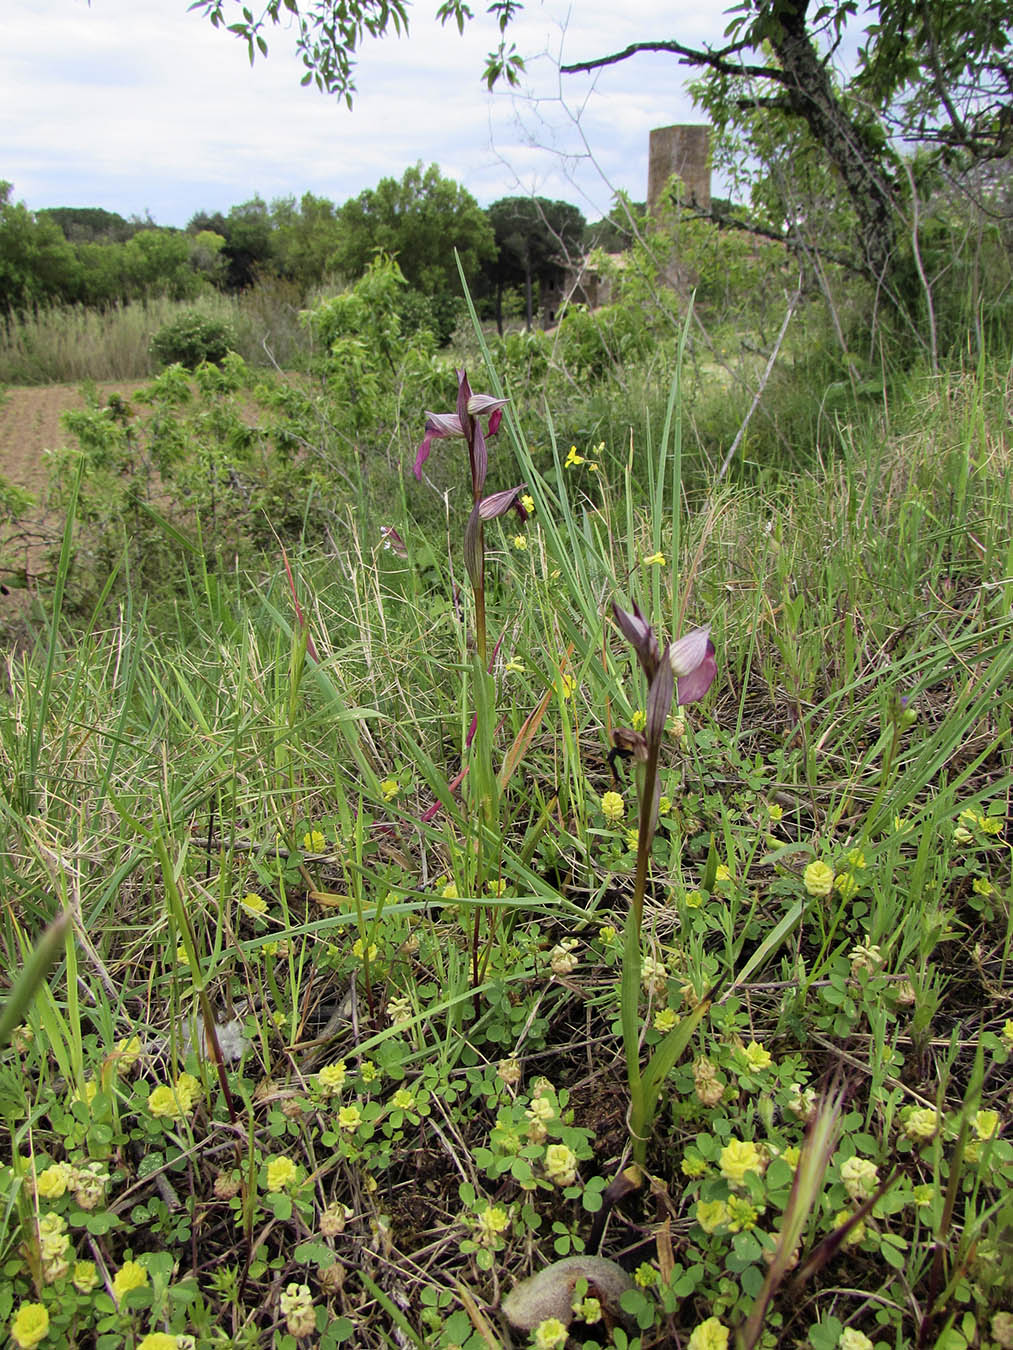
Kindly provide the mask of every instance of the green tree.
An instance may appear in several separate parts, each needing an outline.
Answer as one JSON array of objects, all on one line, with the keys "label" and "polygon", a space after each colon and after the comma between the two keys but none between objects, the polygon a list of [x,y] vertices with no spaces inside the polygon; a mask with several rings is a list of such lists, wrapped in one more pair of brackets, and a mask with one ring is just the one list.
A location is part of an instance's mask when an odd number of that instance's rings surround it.
[{"label": "green tree", "polygon": [[341,235],[341,226],[337,208],[332,201],[306,192],[297,205],[294,196],[280,199],[271,203],[271,217],[273,229],[272,248],[275,268],[280,275],[295,282],[304,292],[321,283],[335,268],[334,258]]},{"label": "green tree", "polygon": [[442,176],[436,164],[423,170],[421,162],[406,170],[401,179],[387,178],[344,204],[338,214],[341,232],[332,260],[337,270],[352,279],[363,275],[378,251],[396,258],[407,283],[429,300],[440,342],[448,341],[457,317],[461,287],[454,252],[459,254],[466,277],[475,279],[483,262],[496,256],[494,232],[485,213],[471,195],[457,183]]},{"label": "green tree", "polygon": [[502,334],[502,303],[505,290],[514,287],[523,288],[527,329],[532,328],[535,286],[557,283],[562,279],[569,264],[581,255],[585,220],[579,209],[569,203],[533,197],[512,197],[498,200],[489,207],[487,213],[494,232],[497,254],[482,271],[495,297],[495,309],[498,331]]},{"label": "green tree", "polygon": [[57,299],[73,298],[80,278],[75,252],[57,225],[42,213],[32,213],[24,203],[13,201],[13,186],[8,182],[0,181],[0,312],[18,310]]}]

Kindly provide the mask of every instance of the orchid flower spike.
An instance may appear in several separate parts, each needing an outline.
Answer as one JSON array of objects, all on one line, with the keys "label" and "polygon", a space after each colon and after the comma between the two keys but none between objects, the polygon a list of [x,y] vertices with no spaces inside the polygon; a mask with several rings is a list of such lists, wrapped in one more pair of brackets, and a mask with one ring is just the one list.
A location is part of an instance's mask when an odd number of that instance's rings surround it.
[{"label": "orchid flower spike", "polygon": [[[425,434],[416,454],[413,471],[417,479],[421,481],[423,467],[430,454],[433,440],[462,437],[467,441],[472,464],[473,488],[477,497],[484,486],[486,466],[485,437],[497,434],[507,400],[480,393],[472,393],[464,370],[458,372],[459,389],[457,410],[451,413],[426,412]],[[488,430],[483,434],[478,418],[488,414]]]}]

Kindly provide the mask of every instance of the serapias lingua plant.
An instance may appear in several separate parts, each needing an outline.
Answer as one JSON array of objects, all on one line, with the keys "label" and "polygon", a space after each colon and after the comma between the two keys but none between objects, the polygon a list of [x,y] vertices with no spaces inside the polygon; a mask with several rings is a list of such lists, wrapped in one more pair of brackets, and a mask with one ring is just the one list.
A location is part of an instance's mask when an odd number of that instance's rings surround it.
[{"label": "serapias lingua plant", "polygon": [[[504,515],[513,508],[523,521],[528,517],[521,500],[524,484],[482,498],[488,467],[487,437],[498,432],[507,400],[472,392],[465,371],[459,370],[457,408],[455,413],[426,413],[426,431],[416,455],[413,472],[419,481],[434,440],[463,437],[467,445],[471,470],[473,507],[466,528],[464,546],[465,562],[474,593],[476,646],[483,669],[487,666],[484,571],[484,522]],[[488,430],[483,432],[480,417],[489,414]]]},{"label": "serapias lingua plant", "polygon": [[633,896],[626,922],[621,993],[621,1019],[630,1093],[629,1125],[635,1162],[643,1165],[663,1080],[683,1051],[707,1006],[703,1000],[664,1037],[642,1071],[640,1064],[640,992],[642,968],[641,935],[645,891],[652,842],[658,819],[658,765],[666,721],[675,697],[678,707],[703,698],[717,674],[715,650],[707,627],[696,628],[662,650],[654,632],[635,603],[631,614],[613,603],[614,621],[633,648],[647,681],[646,720],[642,731],[624,727],[613,730],[613,741],[617,750],[633,757],[639,802],[637,857]]}]

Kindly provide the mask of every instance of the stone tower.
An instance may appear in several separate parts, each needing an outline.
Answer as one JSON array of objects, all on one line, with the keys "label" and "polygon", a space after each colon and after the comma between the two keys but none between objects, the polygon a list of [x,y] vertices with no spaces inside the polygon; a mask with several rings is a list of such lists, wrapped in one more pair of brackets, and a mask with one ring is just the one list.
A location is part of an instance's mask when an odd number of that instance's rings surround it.
[{"label": "stone tower", "polygon": [[675,125],[651,130],[649,140],[648,211],[653,212],[669,178],[675,173],[682,179],[685,189],[685,200],[704,210],[709,209],[711,199],[709,153],[710,126],[705,125]]}]

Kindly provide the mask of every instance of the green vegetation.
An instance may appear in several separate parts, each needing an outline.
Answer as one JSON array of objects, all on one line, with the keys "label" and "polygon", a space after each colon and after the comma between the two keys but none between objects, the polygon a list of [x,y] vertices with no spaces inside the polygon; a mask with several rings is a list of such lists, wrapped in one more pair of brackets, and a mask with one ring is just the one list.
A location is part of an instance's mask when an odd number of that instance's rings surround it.
[{"label": "green vegetation", "polygon": [[[411,277],[383,251],[346,280],[302,298],[311,267],[234,293],[67,312],[83,348],[190,324],[170,364],[129,400],[89,394],[66,428],[40,515],[4,484],[2,539],[38,533],[48,550],[15,616],[0,703],[0,945],[9,974],[0,1024],[2,1319],[16,1346],[149,1350],[226,1346],[572,1346],[1000,1349],[1011,1342],[1013,923],[1010,841],[1013,568],[1008,333],[998,227],[979,222],[977,251],[931,284],[932,351],[846,267],[802,283],[784,245],[672,211],[652,220],[620,203],[630,241],[621,264],[598,257],[609,305],[568,309],[555,330],[485,335],[478,314],[442,348],[446,267]],[[319,258],[342,213],[307,200],[198,222],[210,276],[287,232],[289,257]],[[9,335],[42,356],[54,310],[12,318]],[[921,266],[960,215],[947,200],[926,222]],[[975,316],[959,292],[976,259],[991,259]],[[278,330],[285,359],[256,365],[256,334]]]}]

